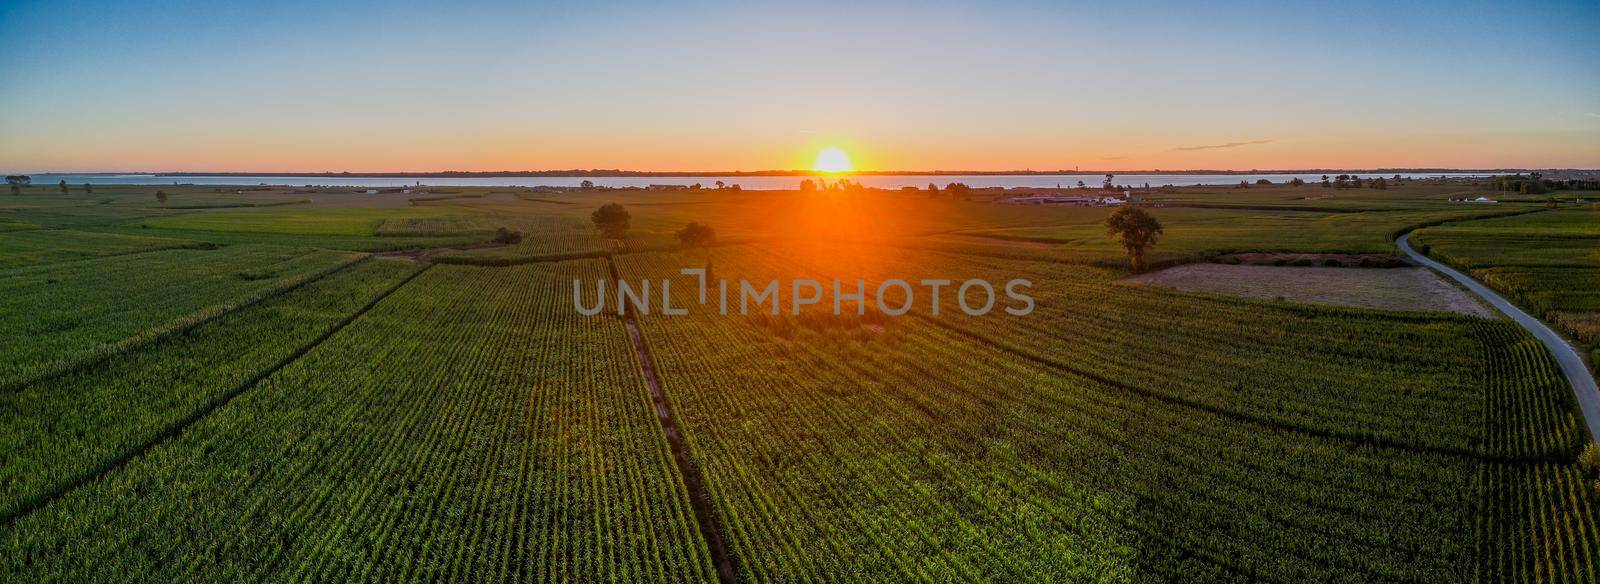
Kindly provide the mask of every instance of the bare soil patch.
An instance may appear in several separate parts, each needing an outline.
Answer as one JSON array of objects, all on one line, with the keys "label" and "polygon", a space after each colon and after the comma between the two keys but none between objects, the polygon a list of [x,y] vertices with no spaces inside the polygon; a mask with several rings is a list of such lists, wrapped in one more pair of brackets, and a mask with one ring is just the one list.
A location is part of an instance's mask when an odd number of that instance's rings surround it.
[{"label": "bare soil patch", "polygon": [[1383,270],[1315,267],[1211,264],[1204,263],[1183,265],[1128,278],[1123,281],[1181,290],[1230,294],[1268,300],[1280,299],[1323,304],[1407,311],[1445,311],[1487,317],[1498,315],[1471,295],[1426,268],[1410,267]]}]

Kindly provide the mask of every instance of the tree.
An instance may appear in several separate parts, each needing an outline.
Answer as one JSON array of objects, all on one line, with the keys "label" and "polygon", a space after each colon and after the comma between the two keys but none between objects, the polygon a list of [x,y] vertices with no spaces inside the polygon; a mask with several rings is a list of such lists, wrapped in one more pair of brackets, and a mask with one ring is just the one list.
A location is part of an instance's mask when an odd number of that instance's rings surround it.
[{"label": "tree", "polygon": [[26,185],[31,184],[31,177],[27,175],[6,175],[6,183],[13,185]]},{"label": "tree", "polygon": [[721,189],[725,188],[725,184],[724,181],[719,180],[714,183],[717,189]]},{"label": "tree", "polygon": [[156,198],[159,203],[166,203],[168,200],[168,195],[163,191],[158,190],[155,195]]},{"label": "tree", "polygon": [[1369,181],[1369,186],[1374,189],[1381,190],[1386,190],[1388,187],[1388,180],[1382,177],[1380,177]]},{"label": "tree", "polygon": [[1103,185],[1103,190],[1113,190],[1113,184],[1114,174],[1107,173],[1104,180]]},{"label": "tree", "polygon": [[508,245],[513,245],[519,243],[523,240],[523,232],[511,230],[505,227],[498,227],[493,242]]},{"label": "tree", "polygon": [[1271,185],[1272,183],[1270,180],[1262,178],[1264,179],[1258,179],[1255,184],[1260,185]]},{"label": "tree", "polygon": [[584,180],[580,182],[580,189],[587,190],[593,189],[595,185],[592,180]]},{"label": "tree", "polygon": [[799,184],[799,192],[814,192],[817,190],[817,186],[816,182],[810,179],[803,179]]},{"label": "tree", "polygon": [[1123,245],[1127,251],[1132,269],[1137,272],[1143,271],[1145,267],[1144,256],[1147,249],[1156,244],[1158,236],[1162,233],[1163,229],[1160,223],[1142,208],[1131,206],[1121,206],[1103,222],[1109,236]]},{"label": "tree", "polygon": [[60,191],[64,194],[69,194],[69,188],[65,180],[63,179],[58,184]]},{"label": "tree", "polygon": [[927,190],[930,194],[937,193],[939,189],[936,184],[930,182],[927,186]]},{"label": "tree", "polygon": [[1086,188],[1086,184],[1083,180],[1078,180],[1076,186],[1081,189]]},{"label": "tree", "polygon": [[1551,196],[1546,199],[1545,204],[1546,207],[1552,209],[1559,207],[1559,200],[1555,196]]},{"label": "tree", "polygon": [[729,186],[729,189],[735,192],[742,192],[742,188],[738,183],[734,183]]},{"label": "tree", "polygon": [[944,190],[953,198],[960,200],[965,200],[970,199],[970,187],[963,183],[958,182],[948,184]]},{"label": "tree", "polygon": [[713,228],[694,222],[690,222],[682,229],[675,233],[676,237],[683,247],[705,247],[715,242],[715,233]]},{"label": "tree", "polygon": [[1296,187],[1305,186],[1305,181],[1298,177],[1293,177],[1288,183],[1291,186]]},{"label": "tree", "polygon": [[1321,175],[1321,185],[1324,187],[1330,187],[1329,175]]},{"label": "tree", "polygon": [[92,189],[92,185],[88,183],[84,183],[83,188],[86,193],[88,193],[92,194],[93,190]]},{"label": "tree", "polygon": [[609,203],[602,206],[592,214],[592,221],[605,237],[613,239],[623,239],[630,227],[631,215],[622,204]]}]

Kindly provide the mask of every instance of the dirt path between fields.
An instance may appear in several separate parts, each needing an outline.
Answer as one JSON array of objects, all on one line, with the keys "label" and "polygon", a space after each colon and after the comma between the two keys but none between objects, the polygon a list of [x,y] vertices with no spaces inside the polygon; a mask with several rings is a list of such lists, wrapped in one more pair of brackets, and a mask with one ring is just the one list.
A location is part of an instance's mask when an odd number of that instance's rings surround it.
[{"label": "dirt path between fields", "polygon": [[1465,274],[1417,252],[1408,245],[1409,232],[1396,239],[1397,246],[1411,258],[1455,280],[1486,301],[1531,333],[1543,343],[1556,359],[1575,394],[1579,407],[1592,439],[1600,440],[1600,391],[1580,355],[1572,345],[1547,325],[1523,311],[1485,285]]},{"label": "dirt path between fields", "polygon": [[424,261],[432,257],[445,253],[501,247],[506,244],[492,242],[460,246],[392,251],[375,253],[374,257],[381,259],[390,259],[420,261]]},{"label": "dirt path between fields", "polygon": [[[712,503],[699,468],[692,459],[676,421],[651,355],[633,312],[629,311],[624,315],[624,323],[644,375],[655,413],[669,444],[671,452],[683,478],[697,525],[708,546],[720,583],[733,584],[739,581],[732,559],[712,511]],[[614,262],[608,256],[607,261],[612,281],[620,280]]]},{"label": "dirt path between fields", "polygon": [[929,240],[960,243],[990,245],[1008,247],[1016,247],[1036,249],[1052,249],[1062,244],[1036,241],[1009,239],[962,233],[947,233],[930,237]]}]

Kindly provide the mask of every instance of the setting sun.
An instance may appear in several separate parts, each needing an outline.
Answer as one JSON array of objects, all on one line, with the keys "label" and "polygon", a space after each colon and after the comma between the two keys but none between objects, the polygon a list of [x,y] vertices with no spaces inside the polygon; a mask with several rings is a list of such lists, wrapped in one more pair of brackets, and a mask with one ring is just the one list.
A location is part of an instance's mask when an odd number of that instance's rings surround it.
[{"label": "setting sun", "polygon": [[848,157],[841,149],[834,147],[829,147],[819,153],[813,166],[813,171],[828,173],[839,173],[850,172],[854,169]]}]

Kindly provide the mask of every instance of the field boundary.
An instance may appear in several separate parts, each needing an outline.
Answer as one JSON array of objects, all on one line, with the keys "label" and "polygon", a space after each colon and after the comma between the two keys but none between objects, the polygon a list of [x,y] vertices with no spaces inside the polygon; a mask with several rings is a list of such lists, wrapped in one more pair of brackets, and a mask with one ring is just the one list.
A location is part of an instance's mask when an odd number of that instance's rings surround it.
[{"label": "field boundary", "polygon": [[423,266],[370,300],[348,316],[331,326],[311,341],[256,375],[203,404],[187,416],[168,425],[149,440],[122,453],[94,468],[69,478],[57,487],[26,500],[0,516],[0,526],[9,526],[29,514],[61,498],[75,490],[116,470],[165,442],[181,435],[184,431],[258,385],[259,383],[310,352],[372,309],[385,299],[432,267],[430,264]]},{"label": "field boundary", "polygon": [[[698,466],[692,459],[676,420],[634,312],[624,312],[623,320],[646,382],[656,418],[667,440],[674,460],[682,477],[698,528],[709,549],[721,584],[733,584],[740,581],[733,565],[732,558],[712,510],[712,502]],[[607,256],[607,263],[613,281],[620,281],[614,260]]]}]

